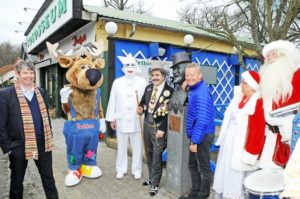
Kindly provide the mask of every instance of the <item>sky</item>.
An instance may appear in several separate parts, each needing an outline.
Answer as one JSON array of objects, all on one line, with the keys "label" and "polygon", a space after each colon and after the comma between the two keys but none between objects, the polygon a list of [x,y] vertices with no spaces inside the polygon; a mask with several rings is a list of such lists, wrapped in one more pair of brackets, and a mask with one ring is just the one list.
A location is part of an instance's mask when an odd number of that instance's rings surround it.
[{"label": "sky", "polygon": [[[25,12],[24,7],[29,8],[38,9],[43,5],[44,0],[1,0],[0,15],[0,42],[9,41],[13,44],[20,44],[26,40],[24,33],[27,28],[37,12],[37,10],[33,10],[29,9]],[[176,10],[178,10],[182,4],[180,4],[180,0],[144,0],[146,8],[152,6],[151,10],[152,16],[174,20],[177,20]],[[99,4],[99,2],[103,2],[100,0],[83,0],[87,3],[93,5]],[[134,2],[139,0],[129,0]],[[20,26],[19,22],[24,22]]]}]

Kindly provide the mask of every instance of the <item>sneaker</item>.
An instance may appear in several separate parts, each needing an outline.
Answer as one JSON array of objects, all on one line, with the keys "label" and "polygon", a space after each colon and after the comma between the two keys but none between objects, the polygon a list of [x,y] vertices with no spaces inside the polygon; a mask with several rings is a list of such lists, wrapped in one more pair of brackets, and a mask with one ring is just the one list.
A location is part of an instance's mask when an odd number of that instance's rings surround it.
[{"label": "sneaker", "polygon": [[158,187],[156,186],[151,186],[150,191],[149,192],[150,196],[155,196],[156,195],[158,191]]},{"label": "sneaker", "polygon": [[82,176],[90,178],[97,178],[102,176],[102,172],[100,168],[96,165],[95,166],[85,165],[83,164],[81,167]]},{"label": "sneaker", "polygon": [[139,173],[135,174],[134,175],[134,179],[138,180],[141,179],[141,174]]},{"label": "sneaker", "polygon": [[151,181],[149,180],[147,180],[142,183],[143,186],[147,186],[151,185]]},{"label": "sneaker", "polygon": [[122,179],[124,177],[124,173],[117,173],[116,176],[117,179]]},{"label": "sneaker", "polygon": [[196,193],[191,193],[186,196],[181,196],[177,199],[198,199],[198,194]]},{"label": "sneaker", "polygon": [[68,186],[74,186],[78,184],[81,180],[82,179],[82,175],[80,169],[80,168],[77,170],[70,170],[68,171],[66,176],[65,179],[65,185]]}]

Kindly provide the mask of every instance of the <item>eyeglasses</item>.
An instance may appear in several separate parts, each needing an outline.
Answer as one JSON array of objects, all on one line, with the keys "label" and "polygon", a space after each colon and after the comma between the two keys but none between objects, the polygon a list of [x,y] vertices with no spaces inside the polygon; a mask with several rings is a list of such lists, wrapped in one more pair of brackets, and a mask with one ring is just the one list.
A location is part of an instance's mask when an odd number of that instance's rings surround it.
[{"label": "eyeglasses", "polygon": [[241,85],[248,85],[248,83],[244,80],[242,80],[241,83]]}]

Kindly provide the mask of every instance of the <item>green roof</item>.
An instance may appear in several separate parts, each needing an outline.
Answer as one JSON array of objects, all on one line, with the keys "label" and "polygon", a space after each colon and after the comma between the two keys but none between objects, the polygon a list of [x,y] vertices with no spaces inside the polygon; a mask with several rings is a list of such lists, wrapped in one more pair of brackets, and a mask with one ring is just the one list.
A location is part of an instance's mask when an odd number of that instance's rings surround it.
[{"label": "green roof", "polygon": [[224,40],[224,38],[219,37],[207,31],[200,29],[193,25],[189,24],[182,23],[175,21],[161,18],[155,17],[149,15],[136,13],[133,12],[108,8],[95,6],[83,6],[85,7],[83,8],[89,12],[97,13],[100,17],[108,18],[112,20],[117,20],[124,21],[124,23],[129,23],[127,22],[135,23],[150,27],[155,27],[172,31],[177,32],[189,33],[194,35],[198,35],[215,38],[215,39]]},{"label": "green roof", "polygon": [[[189,34],[201,36],[219,40],[221,41],[228,42],[225,38],[220,35],[224,34],[225,37],[225,33],[219,32],[219,36],[210,32],[214,30],[209,31],[209,29],[202,28],[197,26],[172,20],[155,17],[149,15],[137,13],[125,10],[119,10],[110,8],[95,6],[84,6],[84,9],[89,12],[97,13],[99,17],[105,18],[126,23],[134,23],[150,27],[154,27],[172,31],[177,32],[189,33]],[[249,47],[253,47],[253,42],[252,38],[246,37],[237,37],[238,41],[245,43]]]}]

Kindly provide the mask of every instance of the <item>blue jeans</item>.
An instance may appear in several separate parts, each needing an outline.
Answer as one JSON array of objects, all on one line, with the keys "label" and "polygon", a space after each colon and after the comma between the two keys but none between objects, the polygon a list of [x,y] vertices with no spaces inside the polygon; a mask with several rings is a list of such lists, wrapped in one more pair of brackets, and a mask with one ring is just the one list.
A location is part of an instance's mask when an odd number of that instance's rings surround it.
[{"label": "blue jeans", "polygon": [[68,168],[71,170],[77,170],[82,164],[91,165],[97,165],[96,160],[98,143],[99,135],[99,121],[94,119],[88,120],[66,121],[64,127],[64,134],[66,141],[67,154]]}]

